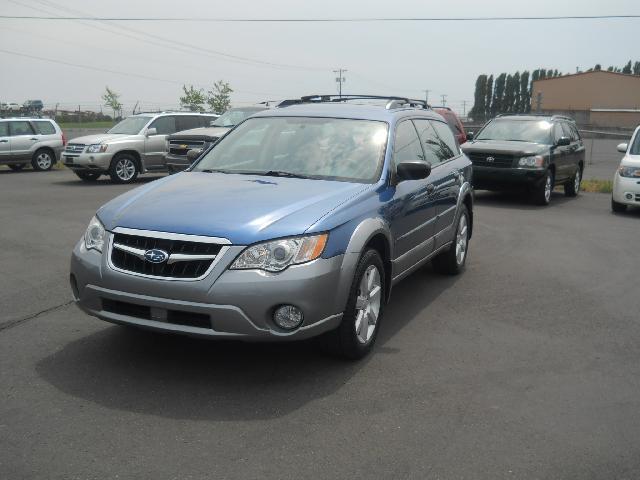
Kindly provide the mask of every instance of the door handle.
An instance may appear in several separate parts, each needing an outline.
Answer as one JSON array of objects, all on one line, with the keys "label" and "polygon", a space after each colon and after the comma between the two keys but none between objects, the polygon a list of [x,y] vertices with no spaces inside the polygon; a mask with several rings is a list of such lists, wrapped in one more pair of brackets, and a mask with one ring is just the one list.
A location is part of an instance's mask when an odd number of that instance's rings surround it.
[{"label": "door handle", "polygon": [[8,140],[6,139],[2,139],[1,138],[0,143],[8,143]]},{"label": "door handle", "polygon": [[432,184],[428,184],[426,188],[428,194],[432,194],[435,190],[435,186]]},{"label": "door handle", "polygon": [[39,139],[37,138],[33,137],[35,138],[30,138],[31,141],[36,141]]}]

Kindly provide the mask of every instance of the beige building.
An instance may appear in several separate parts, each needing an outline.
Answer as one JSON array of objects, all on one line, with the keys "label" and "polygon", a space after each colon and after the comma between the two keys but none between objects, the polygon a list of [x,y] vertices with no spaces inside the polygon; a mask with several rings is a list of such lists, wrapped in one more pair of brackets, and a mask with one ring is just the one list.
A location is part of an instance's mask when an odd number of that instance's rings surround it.
[{"label": "beige building", "polygon": [[532,112],[565,114],[575,118],[580,125],[588,125],[596,127],[606,127],[633,128],[640,125],[640,76],[623,74],[604,71],[593,71],[540,80],[533,82],[531,100]]}]

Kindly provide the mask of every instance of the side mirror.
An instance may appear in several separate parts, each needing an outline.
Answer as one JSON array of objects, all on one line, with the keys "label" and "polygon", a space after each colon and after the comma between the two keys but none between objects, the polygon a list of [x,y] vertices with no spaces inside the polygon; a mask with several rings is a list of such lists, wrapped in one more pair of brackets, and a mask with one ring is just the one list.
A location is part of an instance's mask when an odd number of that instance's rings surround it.
[{"label": "side mirror", "polygon": [[469,131],[469,132],[466,133],[467,141],[472,141],[474,138],[474,132]]},{"label": "side mirror", "polygon": [[569,137],[566,137],[564,136],[559,138],[556,144],[558,146],[569,146],[571,143],[571,141]]},{"label": "side mirror", "polygon": [[188,159],[190,163],[192,163],[201,155],[202,151],[201,149],[192,149],[187,151],[187,159]]},{"label": "side mirror", "polygon": [[148,137],[157,135],[157,129],[155,128],[148,128],[146,131],[145,135]]},{"label": "side mirror", "polygon": [[397,165],[397,174],[400,180],[418,180],[427,178],[431,172],[431,164],[426,162],[423,160],[412,160],[410,161],[403,161]]},{"label": "side mirror", "polygon": [[626,153],[628,149],[628,143],[622,143],[618,145],[617,146],[617,151],[621,153]]}]

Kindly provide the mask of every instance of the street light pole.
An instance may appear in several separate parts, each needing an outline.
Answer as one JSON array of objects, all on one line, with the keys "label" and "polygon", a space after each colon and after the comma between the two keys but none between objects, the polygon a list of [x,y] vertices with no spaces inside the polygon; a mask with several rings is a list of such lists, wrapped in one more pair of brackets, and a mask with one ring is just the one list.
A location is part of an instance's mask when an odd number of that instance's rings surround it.
[{"label": "street light pole", "polygon": [[345,81],[346,83],[346,79],[343,75],[344,72],[345,74],[348,70],[340,68],[336,70],[333,70],[333,72],[338,74],[338,77],[336,77],[336,81],[339,85],[339,95],[341,98],[342,94],[342,85]]}]

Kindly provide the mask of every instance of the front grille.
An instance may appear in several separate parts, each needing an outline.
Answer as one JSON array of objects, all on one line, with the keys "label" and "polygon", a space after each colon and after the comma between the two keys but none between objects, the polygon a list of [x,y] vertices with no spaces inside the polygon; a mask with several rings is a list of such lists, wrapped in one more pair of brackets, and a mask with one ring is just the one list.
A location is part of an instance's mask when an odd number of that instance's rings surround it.
[{"label": "front grille", "polygon": [[[142,236],[117,233],[114,236],[111,254],[111,262],[116,268],[133,273],[152,276],[183,279],[193,279],[198,278],[205,274],[222,248],[219,244]],[[153,249],[162,250],[168,254],[168,259],[161,263],[153,263],[144,259],[144,252]],[[193,255],[193,259],[188,258]]]},{"label": "front grille", "polygon": [[514,160],[515,157],[511,155],[495,154],[479,154],[473,153],[469,155],[469,156],[474,166],[479,166],[501,168],[512,168]]},{"label": "front grille", "polygon": [[67,154],[79,154],[83,152],[86,146],[86,145],[82,144],[68,143],[64,151]]},{"label": "front grille", "polygon": [[103,298],[102,301],[102,309],[107,312],[125,316],[148,320],[153,320],[178,325],[211,329],[211,324],[209,315],[205,314],[178,310],[166,310],[156,308],[153,316],[151,312],[151,307],[132,303]]},{"label": "front grille", "polygon": [[640,194],[635,194],[635,201],[640,202]]},{"label": "front grille", "polygon": [[189,150],[203,150],[207,148],[210,143],[204,141],[188,140],[181,141],[179,140],[169,140],[169,150],[170,154],[180,156],[186,156]]}]

